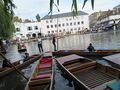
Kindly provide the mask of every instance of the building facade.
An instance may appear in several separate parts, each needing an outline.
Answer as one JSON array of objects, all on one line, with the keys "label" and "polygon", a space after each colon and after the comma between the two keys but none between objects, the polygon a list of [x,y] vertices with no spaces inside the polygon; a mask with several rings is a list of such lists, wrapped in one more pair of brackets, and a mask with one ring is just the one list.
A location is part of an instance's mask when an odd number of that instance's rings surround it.
[{"label": "building facade", "polygon": [[54,15],[50,16],[46,16],[42,18],[41,23],[41,32],[45,35],[51,35],[56,34],[60,35],[63,34],[61,35],[72,34],[76,34],[76,33],[84,31],[89,29],[89,18],[87,13],[80,11],[79,10],[77,16],[74,16],[74,18],[71,12],[59,14]]},{"label": "building facade", "polygon": [[23,23],[15,22],[14,25],[15,23],[16,33],[15,31],[14,36],[15,40],[17,38],[21,38],[25,39],[37,37],[40,32],[43,36],[49,36],[54,34],[57,35],[55,34],[59,35],[74,34],[81,32],[83,32],[89,29],[89,18],[87,13],[80,11],[79,10],[77,16],[74,16],[74,18],[71,12],[59,14],[54,15],[50,16],[46,16],[42,18],[40,22],[31,22]]},{"label": "building facade", "polygon": [[41,26],[40,28],[41,24],[40,22],[30,22],[24,23],[16,22],[14,23],[15,27],[16,31],[15,30],[14,37],[12,38],[16,39],[19,38],[23,39],[34,38],[38,36],[38,35],[41,31]]}]

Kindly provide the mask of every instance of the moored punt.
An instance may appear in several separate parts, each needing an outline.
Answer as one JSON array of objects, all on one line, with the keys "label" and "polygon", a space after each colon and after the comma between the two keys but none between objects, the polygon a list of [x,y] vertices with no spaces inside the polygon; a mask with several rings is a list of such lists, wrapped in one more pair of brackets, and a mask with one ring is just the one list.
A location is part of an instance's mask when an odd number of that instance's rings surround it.
[{"label": "moored punt", "polygon": [[52,72],[53,74],[52,63],[52,57],[51,56],[47,57],[49,56],[45,57],[42,57],[39,61],[32,74],[31,78],[30,78],[28,83],[26,87],[25,86],[25,90],[52,90],[52,80],[53,76]]},{"label": "moored punt", "polygon": [[28,50],[25,48],[23,49],[18,49],[18,52],[23,52]]},{"label": "moored punt", "polygon": [[116,54],[110,55],[103,57],[103,58],[111,63],[112,63],[112,66],[114,63],[114,66],[120,68],[120,53]]},{"label": "moored punt", "polygon": [[[75,90],[120,90],[120,70],[115,68],[103,65],[96,62],[95,61],[82,63],[82,64],[79,62],[75,64],[74,63],[73,61],[77,59],[73,58],[70,61],[72,60],[72,63],[69,63],[69,60],[64,60],[67,59],[68,59],[69,56],[66,57],[68,58],[64,58],[67,56],[63,57],[56,58],[57,64],[58,62],[58,67],[60,68],[63,73],[63,76],[71,82],[73,81],[74,86]],[[67,61],[68,62],[63,62],[63,61]],[[83,62],[85,59],[82,61]],[[82,58],[83,60],[83,57]]]},{"label": "moored punt", "polygon": [[[19,70],[23,69],[31,64],[36,61],[42,56],[40,55],[33,55],[29,57],[26,61],[21,64],[20,65],[20,61],[19,61],[12,63],[15,67],[15,68]],[[9,74],[10,73],[14,71],[15,71],[14,67],[11,66],[11,67],[0,68],[0,77],[2,77]]]},{"label": "moored punt", "polygon": [[110,49],[112,50],[97,50],[94,52],[90,52],[86,50],[61,50],[53,52],[52,51],[53,56],[63,56],[72,54],[76,54],[82,56],[86,56],[84,57],[88,56],[92,56],[90,57],[94,56],[98,57],[96,56],[103,56],[110,55],[118,53],[120,53],[120,50],[116,50],[112,49],[114,50]]}]

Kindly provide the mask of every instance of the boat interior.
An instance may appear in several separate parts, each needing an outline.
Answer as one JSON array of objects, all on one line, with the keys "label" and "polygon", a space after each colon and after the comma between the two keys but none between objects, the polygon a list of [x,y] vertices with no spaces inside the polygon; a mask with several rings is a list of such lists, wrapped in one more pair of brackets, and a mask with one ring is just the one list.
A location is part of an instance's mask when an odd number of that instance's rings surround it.
[{"label": "boat interior", "polygon": [[43,57],[39,62],[39,63],[35,69],[34,73],[33,74],[31,79],[30,80],[29,85],[28,83],[29,89],[30,90],[44,90],[45,88],[49,88],[50,86],[52,75],[52,57]]},{"label": "boat interior", "polygon": [[99,64],[95,62],[90,63],[92,62],[88,63],[86,63],[82,65],[79,67],[75,66],[71,68],[68,68],[69,71],[79,80],[84,84],[90,89],[95,90],[103,90],[108,87],[108,88],[110,87],[106,85],[109,84],[109,83],[114,81],[115,80],[119,80],[120,78],[120,70],[110,67]]}]

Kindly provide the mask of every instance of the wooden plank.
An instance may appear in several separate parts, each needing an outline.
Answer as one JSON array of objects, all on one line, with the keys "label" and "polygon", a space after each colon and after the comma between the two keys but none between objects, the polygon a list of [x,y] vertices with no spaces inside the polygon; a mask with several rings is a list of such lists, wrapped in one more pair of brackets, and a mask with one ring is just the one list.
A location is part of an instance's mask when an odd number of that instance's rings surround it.
[{"label": "wooden plank", "polygon": [[75,60],[78,59],[76,60],[80,59],[84,59],[84,57],[76,55],[77,54],[71,54],[73,55],[63,56],[65,57],[56,58],[56,60],[57,60],[62,64],[69,61]]},{"label": "wooden plank", "polygon": [[83,69],[93,66],[97,65],[96,64],[96,61],[92,61],[94,62],[90,62],[82,64],[78,66],[75,66],[67,69],[70,71],[70,72]]},{"label": "wooden plank", "polygon": [[116,54],[103,57],[105,59],[116,64],[120,65],[120,53],[118,54]]}]

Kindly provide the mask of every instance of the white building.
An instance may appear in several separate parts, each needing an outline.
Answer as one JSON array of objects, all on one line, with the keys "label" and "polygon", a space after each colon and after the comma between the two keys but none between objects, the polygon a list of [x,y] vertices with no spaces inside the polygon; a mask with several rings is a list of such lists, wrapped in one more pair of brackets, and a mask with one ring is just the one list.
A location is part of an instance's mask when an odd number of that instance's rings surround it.
[{"label": "white building", "polygon": [[41,31],[40,25],[41,26],[40,24],[42,23],[38,22],[32,22],[22,23],[16,22],[14,23],[16,30],[14,34],[14,38],[16,39],[17,38],[24,38],[25,39],[33,37],[37,37],[37,36]]},{"label": "white building", "polygon": [[66,34],[70,34],[68,33],[74,34],[80,31],[85,31],[83,30],[89,29],[89,19],[88,14],[82,11],[78,11],[77,17],[76,15],[74,18],[71,12],[59,14],[54,15],[50,16],[46,16],[42,18],[41,23],[41,32],[46,35],[57,34],[57,33],[61,34],[59,33]]},{"label": "white building", "polygon": [[54,15],[50,16],[46,16],[41,19],[41,22],[33,22],[23,23],[15,22],[14,25],[15,23],[16,33],[15,31],[14,36],[15,40],[17,38],[25,38],[27,39],[29,37],[37,37],[39,33],[42,33],[42,35],[47,36],[53,34],[65,35],[66,34],[73,34],[77,33],[81,31],[88,30],[89,28],[89,19],[88,14],[82,11],[78,11],[77,17],[76,15],[74,18],[71,12],[59,14]]}]

